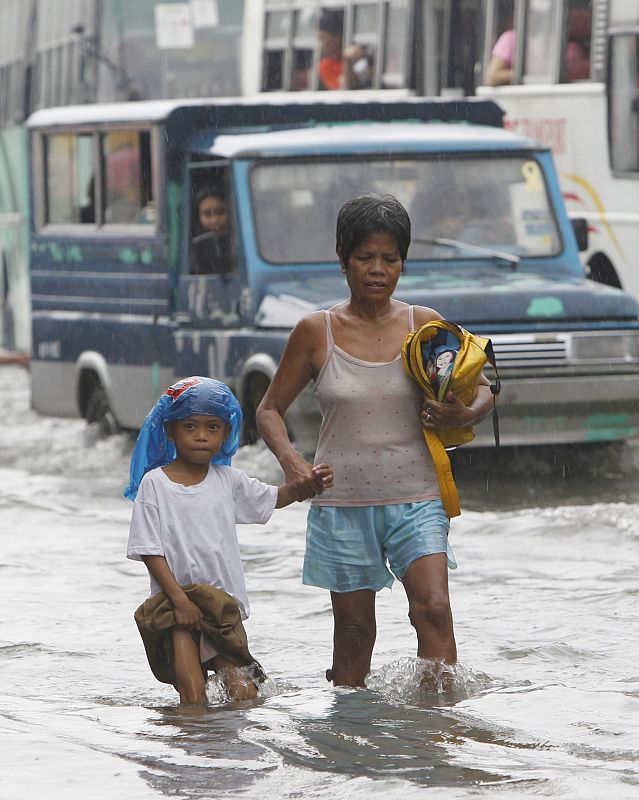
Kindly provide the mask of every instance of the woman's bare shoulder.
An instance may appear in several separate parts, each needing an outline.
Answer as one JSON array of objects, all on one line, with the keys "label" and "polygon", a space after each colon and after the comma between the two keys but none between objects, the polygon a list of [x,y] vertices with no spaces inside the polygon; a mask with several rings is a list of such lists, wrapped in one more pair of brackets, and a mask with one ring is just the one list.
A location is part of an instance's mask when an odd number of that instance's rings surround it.
[{"label": "woman's bare shoulder", "polygon": [[434,320],[439,320],[443,319],[442,315],[432,308],[421,306],[414,306],[414,321],[416,328]]},{"label": "woman's bare shoulder", "polygon": [[296,323],[290,335],[289,340],[296,346],[302,344],[311,345],[325,336],[325,315],[323,311],[315,311],[305,316]]},{"label": "woman's bare shoulder", "polygon": [[325,311],[316,311],[308,314],[298,321],[294,328],[294,332],[298,332],[303,335],[313,334],[325,328]]}]

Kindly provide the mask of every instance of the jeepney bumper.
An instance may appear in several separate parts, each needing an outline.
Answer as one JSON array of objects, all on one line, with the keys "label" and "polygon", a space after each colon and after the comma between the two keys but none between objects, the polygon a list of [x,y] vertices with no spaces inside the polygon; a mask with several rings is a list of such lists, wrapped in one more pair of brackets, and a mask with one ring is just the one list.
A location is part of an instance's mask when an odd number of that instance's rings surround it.
[{"label": "jeepney bumper", "polygon": [[[497,402],[501,443],[507,445],[560,444],[598,442],[630,439],[639,436],[639,373],[575,377],[512,378],[502,375],[502,388]],[[476,437],[470,446],[494,446],[492,419],[490,415],[475,429]]]},{"label": "jeepney bumper", "polygon": [[[497,401],[501,445],[517,446],[600,442],[631,439],[639,436],[639,371],[635,374],[622,374],[557,377],[542,376],[533,378],[510,377],[502,375],[502,389]],[[307,388],[287,413],[287,423],[300,452],[312,456],[316,446],[320,420],[319,410],[311,390]],[[475,429],[476,437],[467,447],[491,447],[495,444],[492,419],[491,414]]]}]

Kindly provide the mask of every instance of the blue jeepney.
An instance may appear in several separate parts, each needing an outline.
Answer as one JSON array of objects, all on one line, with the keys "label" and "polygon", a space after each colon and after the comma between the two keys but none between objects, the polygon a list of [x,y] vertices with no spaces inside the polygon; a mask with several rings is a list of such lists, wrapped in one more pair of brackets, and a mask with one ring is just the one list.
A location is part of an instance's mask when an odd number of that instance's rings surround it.
[{"label": "blue jeepney", "polygon": [[[636,436],[639,423],[639,308],[625,292],[587,280],[579,260],[578,245],[586,246],[587,230],[567,217],[549,149],[501,128],[502,111],[492,101],[403,98],[383,100],[332,94],[328,97],[165,101],[82,106],[38,111],[30,118],[31,160],[32,404],[41,414],[81,415],[106,427],[137,428],[162,389],[179,377],[194,374],[215,376],[231,385],[245,409],[245,442],[255,441],[255,410],[274,372],[291,327],[309,311],[328,307],[347,296],[335,255],[334,229],[337,210],[346,199],[366,191],[394,193],[410,210],[414,241],[395,297],[406,302],[433,306],[444,316],[493,339],[502,381],[501,425],[504,444],[566,443],[624,439]],[[302,451],[313,452],[319,414],[310,390],[303,393],[286,417],[290,432]],[[224,200],[226,219],[224,230],[203,229],[199,201],[208,192]],[[478,427],[476,445],[492,442],[490,423]]]}]

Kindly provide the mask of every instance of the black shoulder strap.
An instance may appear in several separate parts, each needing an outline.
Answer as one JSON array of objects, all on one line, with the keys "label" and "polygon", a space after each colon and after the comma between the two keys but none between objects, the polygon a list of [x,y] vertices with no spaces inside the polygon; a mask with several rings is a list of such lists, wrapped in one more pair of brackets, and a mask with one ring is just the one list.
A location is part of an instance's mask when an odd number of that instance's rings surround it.
[{"label": "black shoulder strap", "polygon": [[501,390],[501,385],[496,364],[496,360],[492,342],[489,338],[488,343],[485,349],[486,356],[488,361],[492,366],[495,373],[495,382],[489,385],[493,398],[493,411],[492,415],[493,421],[493,429],[495,441],[495,445],[499,448],[500,444],[499,421],[496,403],[496,399]]}]

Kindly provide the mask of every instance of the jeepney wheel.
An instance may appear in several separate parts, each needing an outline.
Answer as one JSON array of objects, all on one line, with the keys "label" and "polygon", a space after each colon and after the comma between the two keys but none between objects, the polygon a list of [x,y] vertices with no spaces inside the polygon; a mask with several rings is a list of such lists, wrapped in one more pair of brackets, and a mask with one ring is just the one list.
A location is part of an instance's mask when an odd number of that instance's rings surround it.
[{"label": "jeepney wheel", "polygon": [[242,444],[254,444],[259,441],[260,437],[257,427],[256,420],[256,411],[267,390],[270,383],[269,379],[263,374],[257,373],[249,377],[244,397],[243,408],[244,418],[242,432]]},{"label": "jeepney wheel", "polygon": [[110,407],[105,390],[99,382],[92,389],[87,401],[85,416],[88,424],[97,423],[99,432],[105,437],[118,433],[120,428]]}]

